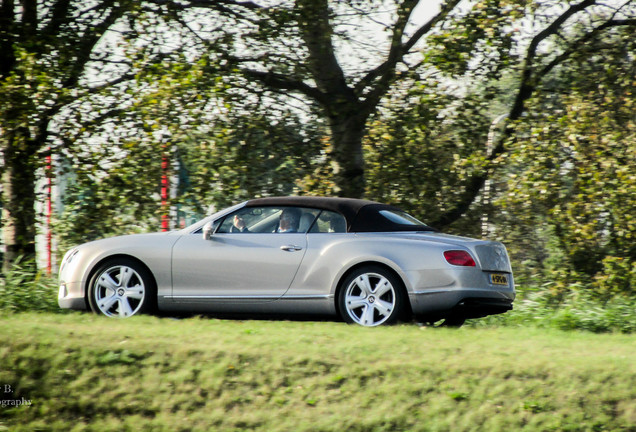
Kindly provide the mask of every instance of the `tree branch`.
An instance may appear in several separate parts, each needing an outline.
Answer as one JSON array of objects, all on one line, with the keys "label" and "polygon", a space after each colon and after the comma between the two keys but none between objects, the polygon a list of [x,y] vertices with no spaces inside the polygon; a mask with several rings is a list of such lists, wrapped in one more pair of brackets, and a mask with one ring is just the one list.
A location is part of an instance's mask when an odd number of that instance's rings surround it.
[{"label": "tree branch", "polygon": [[240,19],[246,19],[251,21],[248,17],[244,16],[240,13],[233,9],[233,7],[242,8],[253,11],[265,10],[269,8],[250,1],[224,0],[190,0],[186,3],[177,3],[173,0],[146,0],[150,3],[159,6],[166,6],[170,8],[176,8],[180,10],[199,9],[212,9],[230,16],[236,17]]},{"label": "tree branch", "polygon": [[302,36],[307,46],[309,54],[308,64],[312,76],[321,92],[338,96],[350,102],[357,102],[353,90],[348,87],[343,71],[338,62],[332,42],[333,29],[329,20],[329,10],[327,0],[297,0],[297,6],[300,12],[299,23]]},{"label": "tree branch", "polygon": [[21,39],[31,38],[35,36],[37,31],[38,24],[37,7],[37,0],[21,0],[22,12]]},{"label": "tree branch", "polygon": [[571,43],[569,47],[564,52],[557,56],[545,66],[537,73],[538,78],[546,75],[556,66],[560,64],[577,51],[576,48],[596,37],[600,33],[605,30],[612,27],[627,26],[636,26],[636,19],[626,19],[624,20],[611,20],[604,23],[582,37]]},{"label": "tree branch", "polygon": [[[516,98],[508,114],[508,119],[513,121],[519,119],[525,110],[525,103],[533,94],[539,81],[576,51],[576,47],[580,47],[582,43],[589,41],[603,31],[611,27],[636,25],[635,20],[611,20],[604,23],[570,44],[563,53],[556,57],[537,72],[534,66],[534,61],[539,44],[550,36],[557,34],[562,25],[575,14],[595,4],[595,0],[586,0],[572,6],[547,27],[533,38],[527,50],[521,82]],[[458,203],[450,210],[431,223],[435,227],[445,227],[458,219],[466,213],[477,197],[493,169],[492,162],[505,152],[504,143],[513,135],[513,129],[506,126],[503,137],[499,139],[491,154],[487,156],[488,166],[483,174],[475,175],[469,180],[464,192]]]},{"label": "tree branch", "polygon": [[[187,4],[179,4],[179,8],[203,8],[214,9],[225,8],[225,6],[234,6],[241,7],[252,10],[261,10],[267,8],[251,1],[223,0],[189,0]],[[150,2],[159,5],[170,5],[174,4],[174,0],[150,0]]]},{"label": "tree branch", "polygon": [[450,12],[459,4],[461,0],[451,0],[446,2],[442,7],[439,13],[418,29],[404,45],[403,49],[407,52],[414,47],[417,42],[425,35],[429,33],[435,25],[442,21],[446,19]]},{"label": "tree branch", "polygon": [[[112,0],[103,3],[103,8],[105,11],[110,7],[112,8],[105,18],[99,23],[91,27],[87,35],[81,39],[81,43],[76,47],[77,51],[77,57],[69,72],[69,74],[63,84],[64,88],[71,88],[77,85],[86,65],[90,60],[90,55],[93,50],[105,32],[120,18],[125,14],[126,6],[117,6],[113,5],[117,1]],[[127,5],[131,4],[127,2],[121,2]]]},{"label": "tree branch", "polygon": [[397,65],[419,40],[432,30],[439,22],[443,21],[454,8],[458,5],[461,0],[451,0],[444,4],[439,13],[423,25],[404,43],[401,41],[405,27],[411,15],[414,8],[419,2],[413,1],[405,3],[402,13],[398,18],[392,38],[392,44],[386,61],[370,72],[356,84],[355,89],[357,94],[363,93],[365,89],[376,82],[374,88],[368,93],[367,100],[367,105],[375,105],[386,92],[394,74]]},{"label": "tree branch", "polygon": [[254,79],[258,80],[265,85],[276,89],[285,90],[297,91],[313,99],[322,104],[325,104],[329,102],[328,98],[318,89],[307,84],[301,81],[291,79],[287,76],[270,72],[265,72],[248,69],[240,69],[243,74]]},{"label": "tree branch", "polygon": [[[547,27],[536,35],[531,41],[526,52],[520,87],[513,105],[508,116],[510,120],[515,120],[519,118],[525,109],[524,103],[532,94],[536,85],[535,78],[533,74],[534,62],[539,44],[552,35],[557,34],[562,25],[570,18],[577,13],[582,11],[596,3],[596,0],[585,0],[580,3],[573,5]],[[502,150],[497,147],[495,152]]]}]

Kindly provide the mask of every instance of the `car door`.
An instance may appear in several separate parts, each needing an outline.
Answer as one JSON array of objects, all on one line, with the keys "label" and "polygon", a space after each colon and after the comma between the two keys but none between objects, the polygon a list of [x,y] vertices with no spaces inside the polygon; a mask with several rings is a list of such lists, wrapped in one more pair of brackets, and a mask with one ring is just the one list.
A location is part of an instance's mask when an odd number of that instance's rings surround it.
[{"label": "car door", "polygon": [[[219,227],[209,240],[204,239],[202,235],[195,234],[185,235],[174,245],[172,257],[173,295],[174,301],[203,302],[216,301],[239,302],[251,302],[272,301],[282,296],[291,284],[306,251],[306,233],[293,232],[281,233],[277,232],[279,219],[284,209],[267,208],[258,210],[242,209],[219,222]],[[234,230],[238,217],[248,219],[245,231]]]}]

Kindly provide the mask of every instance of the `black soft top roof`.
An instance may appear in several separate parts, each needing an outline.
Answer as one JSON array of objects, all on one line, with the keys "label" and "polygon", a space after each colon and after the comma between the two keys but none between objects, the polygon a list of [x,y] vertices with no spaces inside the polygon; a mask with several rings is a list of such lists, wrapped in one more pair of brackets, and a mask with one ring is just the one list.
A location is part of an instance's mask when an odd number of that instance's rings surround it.
[{"label": "black soft top roof", "polygon": [[246,203],[246,207],[275,206],[289,206],[321,209],[333,211],[341,214],[347,219],[347,232],[383,232],[406,231],[430,231],[434,229],[426,225],[398,224],[380,214],[381,210],[403,211],[397,207],[367,200],[360,199],[329,197],[293,196],[290,197],[270,197],[251,200]]}]

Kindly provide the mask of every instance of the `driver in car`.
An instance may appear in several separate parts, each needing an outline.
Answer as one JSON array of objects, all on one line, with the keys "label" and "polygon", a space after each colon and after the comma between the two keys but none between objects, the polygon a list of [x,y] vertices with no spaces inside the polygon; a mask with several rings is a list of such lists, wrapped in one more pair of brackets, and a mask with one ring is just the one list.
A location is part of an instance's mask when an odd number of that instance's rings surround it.
[{"label": "driver in car", "polygon": [[244,220],[241,216],[237,215],[235,215],[233,219],[233,224],[231,228],[230,232],[235,232],[248,233],[250,232],[246,226],[246,224]]}]

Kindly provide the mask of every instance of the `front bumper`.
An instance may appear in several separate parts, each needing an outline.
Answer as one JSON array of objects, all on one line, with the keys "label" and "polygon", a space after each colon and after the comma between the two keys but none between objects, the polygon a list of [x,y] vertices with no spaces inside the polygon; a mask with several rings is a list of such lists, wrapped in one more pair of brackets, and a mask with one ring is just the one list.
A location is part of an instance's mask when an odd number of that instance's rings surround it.
[{"label": "front bumper", "polygon": [[59,307],[63,309],[84,310],[88,310],[87,304],[85,299],[83,295],[77,288],[73,286],[75,284],[67,284],[63,282],[60,285],[58,295],[58,303]]}]

